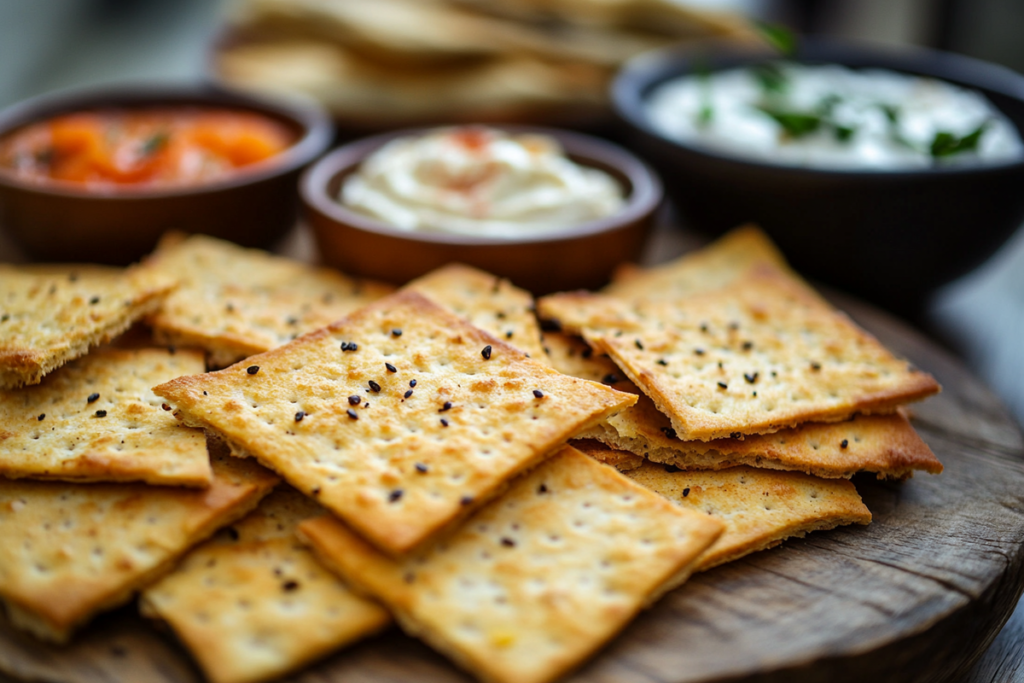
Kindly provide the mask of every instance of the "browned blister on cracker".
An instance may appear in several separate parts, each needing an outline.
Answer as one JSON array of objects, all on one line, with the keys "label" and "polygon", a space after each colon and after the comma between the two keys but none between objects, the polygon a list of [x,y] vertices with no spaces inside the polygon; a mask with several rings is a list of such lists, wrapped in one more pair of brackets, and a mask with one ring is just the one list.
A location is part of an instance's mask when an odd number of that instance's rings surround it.
[{"label": "browned blister on cracker", "polygon": [[139,267],[124,269],[88,265],[34,266],[0,265],[0,389],[38,384],[45,375],[123,332],[136,320],[153,311],[176,285],[176,278],[158,273],[151,268]]},{"label": "browned blister on cracker", "polygon": [[28,481],[0,481],[0,596],[14,625],[45,640],[66,642],[72,631],[94,615],[128,601],[134,593],[172,569],[179,556],[221,527],[248,513],[279,479],[258,465],[222,454],[213,458],[214,480],[205,491],[131,484],[71,484]]},{"label": "browned blister on cracker", "polygon": [[255,511],[190,552],[174,571],[144,591],[139,602],[145,616],[166,621],[200,664],[207,678],[215,683],[253,683],[279,677],[360,638],[384,628],[392,620],[380,605],[352,593],[338,578],[317,562],[295,535],[298,523],[325,513],[317,503],[284,485],[262,500]]},{"label": "browned blister on cracker", "polygon": [[208,352],[211,365],[221,367],[251,355],[275,348],[302,334],[326,325],[390,292],[392,287],[348,277],[334,270],[312,266],[201,235],[186,237],[173,234],[165,239],[149,261],[151,268],[181,280],[181,285],[149,320],[157,339],[165,343],[202,348]]},{"label": "browned blister on cracker", "polygon": [[801,537],[812,531],[831,529],[842,525],[871,523],[871,515],[852,483],[845,480],[827,480],[795,472],[768,471],[744,466],[716,471],[680,471],[673,467],[653,463],[631,454],[586,442],[573,442],[591,457],[614,466],[632,480],[685,508],[706,513],[724,521],[726,531],[698,560],[695,571],[701,571],[780,544],[787,538]]},{"label": "browned blister on cracker", "polygon": [[11,390],[0,390],[0,476],[85,482],[117,482],[142,481],[152,484],[206,487],[212,478],[204,432],[182,426],[153,393],[151,386],[180,376],[204,371],[202,354],[184,350],[173,353],[163,349],[126,349],[102,348],[51,373],[39,385]]},{"label": "browned blister on cracker", "polygon": [[568,377],[525,357],[523,353],[464,321],[415,292],[404,291],[391,296],[292,343],[219,372],[178,379],[155,388],[155,392],[175,405],[187,424],[205,428],[222,436],[239,455],[251,454],[326,507],[386,552],[399,555],[430,539],[500,491],[511,477],[541,461],[570,437],[635,402],[636,398],[584,380]]},{"label": "browned blister on cracker", "polygon": [[546,683],[575,668],[628,623],[645,606],[690,575],[694,561],[722,533],[723,523],[703,513],[684,510],[568,447],[517,481],[499,498],[475,514],[442,544],[397,562],[381,554],[334,519],[325,517],[300,524],[300,531],[321,559],[356,587],[383,601],[407,632],[426,641],[482,680],[503,683]]}]

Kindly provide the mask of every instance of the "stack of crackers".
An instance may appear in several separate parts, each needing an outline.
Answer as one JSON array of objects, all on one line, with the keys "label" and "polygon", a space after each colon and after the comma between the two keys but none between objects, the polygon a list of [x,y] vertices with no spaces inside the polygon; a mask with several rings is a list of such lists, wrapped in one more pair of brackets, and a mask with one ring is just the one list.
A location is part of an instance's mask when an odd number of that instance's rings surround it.
[{"label": "stack of crackers", "polygon": [[221,43],[213,65],[218,77],[233,86],[273,93],[298,93],[318,99],[345,125],[362,128],[442,122],[497,120],[584,120],[603,114],[608,82],[619,66],[632,56],[679,41],[722,39],[742,43],[756,43],[755,33],[743,16],[688,6],[676,0],[409,0],[241,0],[235,3],[227,39]]},{"label": "stack of crackers", "polygon": [[[849,477],[862,470],[897,479],[942,468],[911,427],[901,405],[939,391],[934,380],[895,358],[798,279],[760,233],[748,228],[676,263],[650,270],[625,269],[605,292],[554,295],[537,302],[509,282],[466,266],[449,265],[397,290],[200,236],[168,236],[146,263],[123,271],[85,267],[0,268],[0,595],[12,624],[43,639],[64,642],[94,615],[139,596],[141,612],[170,628],[215,683],[271,680],[395,623],[485,681],[540,683],[555,680],[585,661],[642,609],[698,572],[806,532],[871,520]],[[564,331],[541,336],[536,309]],[[114,338],[138,320],[142,331]]]}]

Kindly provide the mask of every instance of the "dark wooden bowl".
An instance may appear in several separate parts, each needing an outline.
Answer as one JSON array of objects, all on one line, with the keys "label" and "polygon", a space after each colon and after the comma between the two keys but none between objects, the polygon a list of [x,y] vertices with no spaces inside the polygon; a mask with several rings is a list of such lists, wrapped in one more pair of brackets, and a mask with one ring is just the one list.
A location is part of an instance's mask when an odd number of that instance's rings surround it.
[{"label": "dark wooden bowl", "polygon": [[[760,223],[800,272],[864,297],[896,312],[913,312],[935,288],[973,269],[997,250],[1024,220],[1024,162],[938,168],[920,171],[836,171],[784,166],[718,154],[663,137],[651,124],[646,114],[646,98],[662,83],[702,68],[725,69],[762,62],[778,56],[723,47],[704,51],[673,49],[649,54],[632,61],[615,80],[612,93],[615,109],[630,129],[630,144],[656,167],[666,182],[666,192],[689,225],[715,235],[746,222]],[[855,68],[880,68],[941,79],[982,93],[1024,132],[1024,76],[998,66],[955,55],[920,49],[857,46],[806,41],[794,60],[809,64],[836,63]]]},{"label": "dark wooden bowl", "polygon": [[278,102],[207,87],[170,86],[93,89],[49,95],[22,102],[0,112],[0,136],[28,124],[63,114],[92,109],[192,106],[212,106],[256,112],[285,123],[299,134],[296,143],[271,159],[218,181],[192,186],[161,189],[118,188],[111,191],[95,191],[67,182],[38,183],[23,180],[0,168],[0,226],[30,257],[38,260],[91,262],[126,264],[150,252],[164,232],[171,229],[213,235],[247,246],[268,247],[294,225],[298,212],[297,179],[303,168],[328,149],[334,133],[328,116],[315,105]]},{"label": "dark wooden bowl", "polygon": [[630,153],[611,143],[584,135],[553,129],[531,127],[503,126],[507,130],[545,134],[556,138],[575,162],[607,171],[627,189],[626,206],[617,214],[542,236],[533,236],[519,240],[469,236],[404,232],[346,208],[337,199],[343,181],[368,155],[395,137],[423,134],[429,129],[408,129],[360,140],[335,150],[308,169],[299,183],[305,219],[313,229],[324,261],[350,274],[401,284],[450,262],[461,262],[495,273],[537,294],[581,288],[596,288],[607,282],[614,267],[625,261],[638,259],[662,196],[662,184],[649,167]]}]

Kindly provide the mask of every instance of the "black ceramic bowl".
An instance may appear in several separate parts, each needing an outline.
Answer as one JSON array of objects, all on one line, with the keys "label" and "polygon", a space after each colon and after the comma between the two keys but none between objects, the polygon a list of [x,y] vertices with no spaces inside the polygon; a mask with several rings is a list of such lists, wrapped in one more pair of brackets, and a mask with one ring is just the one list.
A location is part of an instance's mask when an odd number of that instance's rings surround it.
[{"label": "black ceramic bowl", "polygon": [[[646,117],[645,100],[661,83],[693,72],[697,64],[715,71],[779,58],[766,52],[722,48],[702,51],[671,49],[643,55],[627,65],[612,84],[612,98],[618,115],[629,125],[632,143],[661,173],[667,192],[688,225],[715,235],[745,222],[757,222],[773,237],[796,268],[809,276],[856,293],[892,310],[907,312],[916,309],[935,288],[976,267],[1002,245],[1024,220],[1024,160],[1008,164],[893,172],[821,170],[783,166],[725,156],[672,141],[657,132]],[[1016,125],[1024,132],[1024,76],[991,64],[956,55],[932,51],[805,42],[794,59],[807,64],[837,63],[854,68],[880,68],[937,78],[981,92]]]},{"label": "black ceramic bowl", "polygon": [[23,126],[58,115],[92,109],[120,109],[185,106],[218,107],[258,113],[278,120],[296,131],[296,143],[278,155],[213,182],[185,186],[153,189],[129,188],[98,192],[67,182],[28,182],[0,167],[0,226],[32,259],[125,264],[151,251],[162,234],[170,229],[209,234],[248,246],[268,247],[294,225],[298,210],[297,180],[303,168],[326,150],[333,138],[332,124],[324,111],[314,105],[275,101],[209,88],[181,86],[142,86],[82,90],[38,97],[12,106],[0,113],[0,137]]}]

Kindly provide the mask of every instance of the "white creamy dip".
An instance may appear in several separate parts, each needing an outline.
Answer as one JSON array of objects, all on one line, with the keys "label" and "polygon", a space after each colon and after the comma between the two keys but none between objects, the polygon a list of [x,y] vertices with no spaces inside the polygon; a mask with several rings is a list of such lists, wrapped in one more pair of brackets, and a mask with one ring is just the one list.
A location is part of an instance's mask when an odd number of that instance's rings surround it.
[{"label": "white creamy dip", "polygon": [[950,164],[1012,162],[1024,156],[1024,145],[1014,125],[979,93],[933,79],[920,78],[885,70],[855,70],[836,65],[806,66],[783,62],[758,70],[746,68],[683,77],[661,84],[647,100],[647,114],[653,127],[666,137],[719,153],[777,164],[848,170],[911,170]]},{"label": "white creamy dip", "polygon": [[343,205],[403,230],[508,238],[552,232],[616,213],[624,204],[623,187],[604,171],[579,165],[567,158],[558,142],[550,137],[531,134],[513,134],[481,127],[439,129],[420,137],[402,137],[389,142],[364,160],[359,169],[344,181],[339,198]]}]

